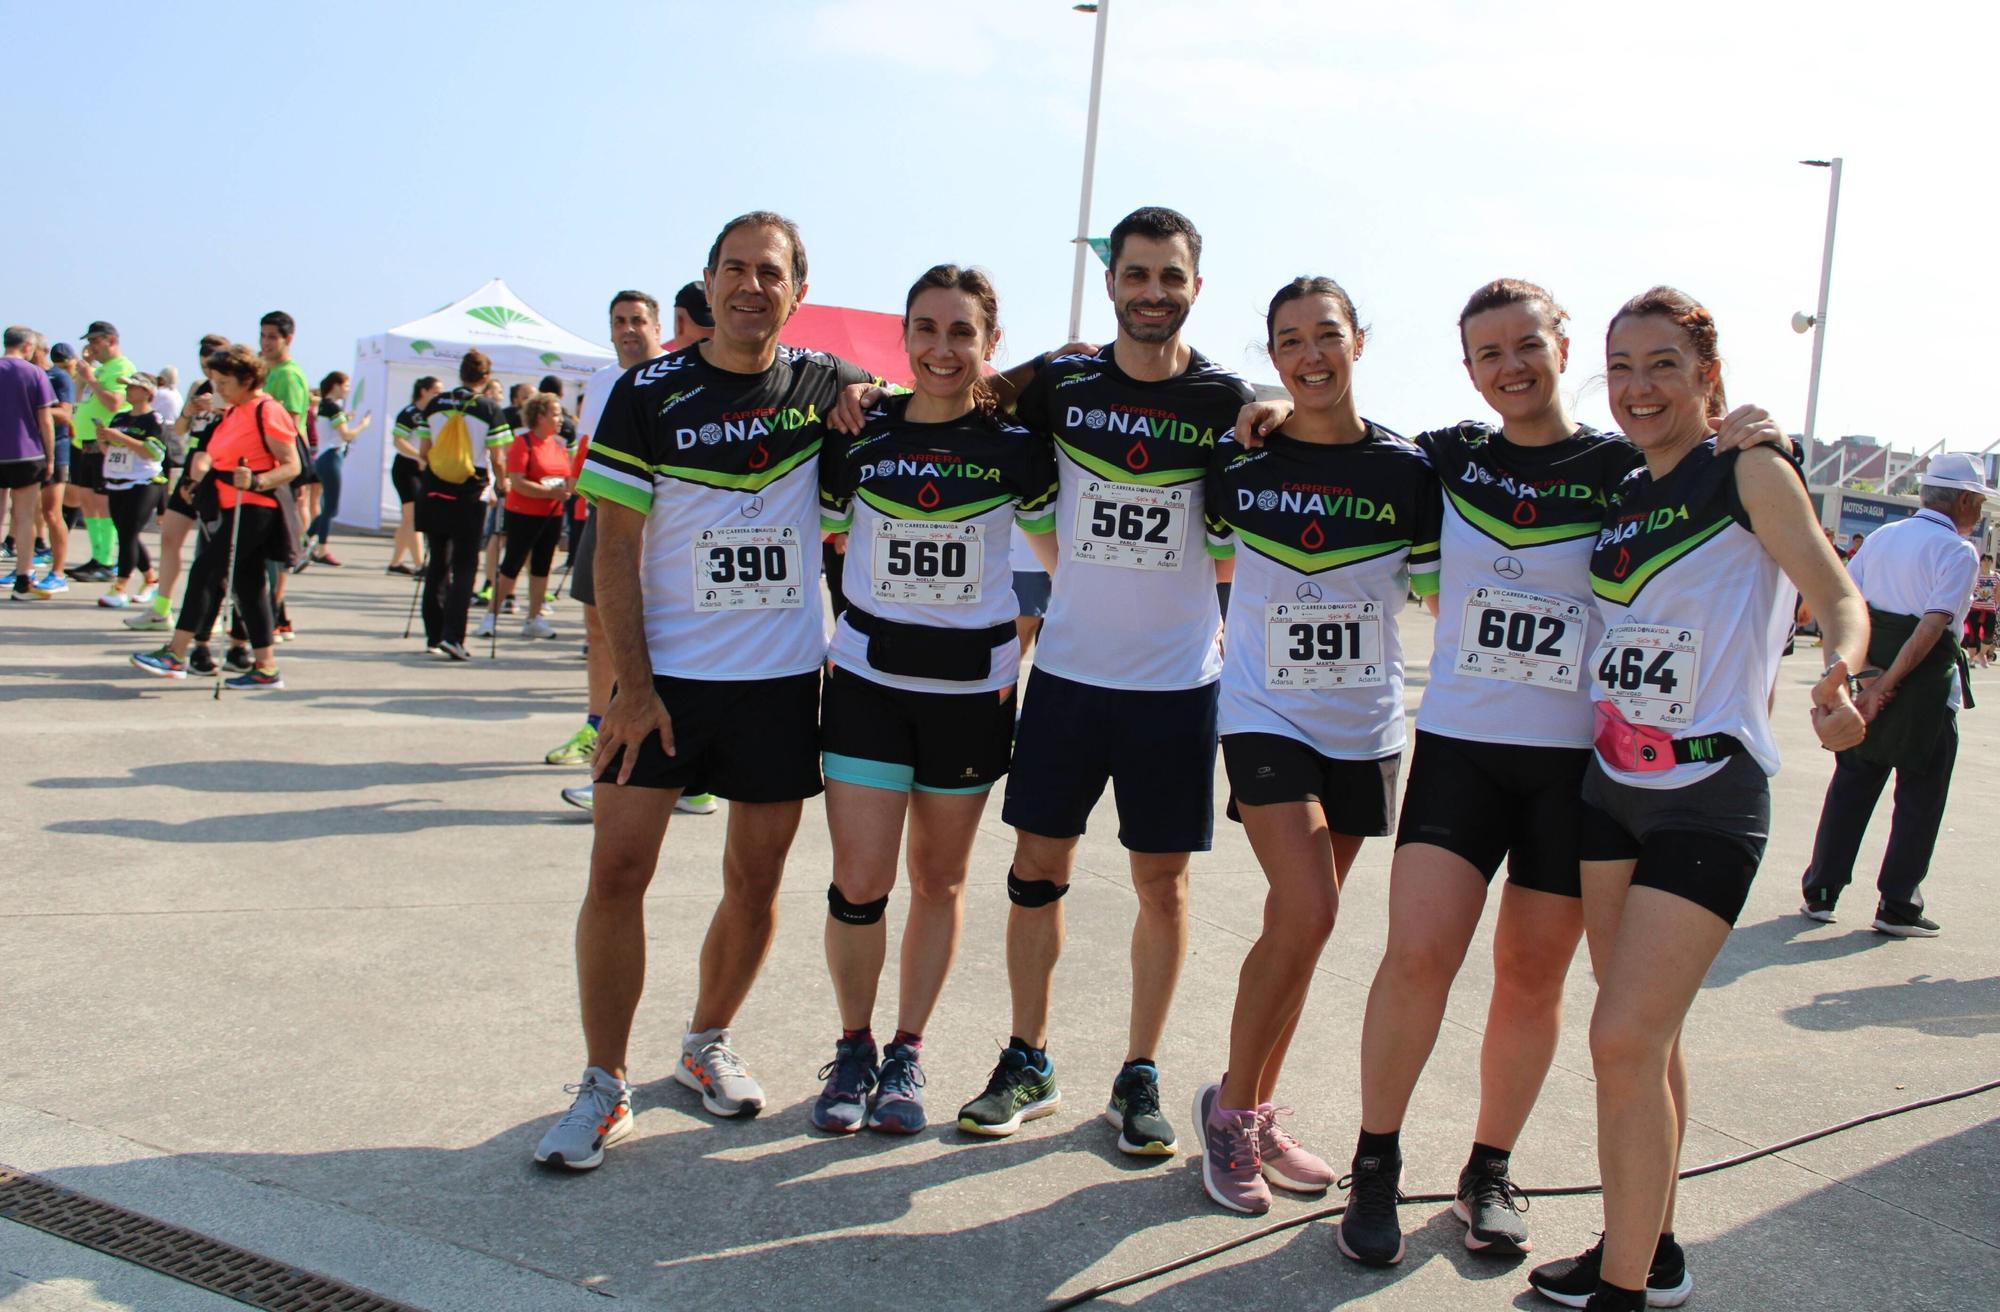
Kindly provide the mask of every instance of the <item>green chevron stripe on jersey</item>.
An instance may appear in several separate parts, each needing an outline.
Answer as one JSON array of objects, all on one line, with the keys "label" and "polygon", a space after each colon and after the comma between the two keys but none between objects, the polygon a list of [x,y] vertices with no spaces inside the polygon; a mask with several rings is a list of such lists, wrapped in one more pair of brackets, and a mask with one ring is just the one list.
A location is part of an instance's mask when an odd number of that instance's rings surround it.
[{"label": "green chevron stripe on jersey", "polygon": [[1168,486],[1202,480],[1206,471],[1204,466],[1156,471],[1148,469],[1136,470],[1120,466],[1098,458],[1057,437],[1055,446],[1079,466],[1104,479],[1146,486]]},{"label": "green chevron stripe on jersey", "polygon": [[1452,506],[1466,522],[1507,547],[1520,548],[1594,537],[1599,529],[1599,521],[1532,527],[1517,526],[1479,509],[1447,485],[1444,490]]},{"label": "green chevron stripe on jersey", "polygon": [[765,469],[738,474],[667,464],[653,465],[653,472],[660,476],[720,489],[736,491],[761,491],[816,455],[821,448],[821,439],[814,438],[805,446]]},{"label": "green chevron stripe on jersey", "polygon": [[1260,555],[1284,565],[1302,574],[1313,575],[1359,563],[1411,548],[1414,544],[1408,539],[1371,543],[1334,551],[1313,552],[1265,538],[1237,527],[1234,535],[1244,544]]},{"label": "green chevron stripe on jersey", "polygon": [[1719,534],[1734,521],[1723,518],[1654,556],[1629,571],[1623,579],[1615,581],[1592,575],[1592,590],[1597,597],[1623,605],[1630,605],[1647,583],[1667,567]]},{"label": "green chevron stripe on jersey", "polygon": [[885,515],[896,519],[958,522],[976,517],[1015,500],[1013,496],[1003,495],[951,508],[924,509],[899,503],[863,487],[856,491],[857,497]]}]

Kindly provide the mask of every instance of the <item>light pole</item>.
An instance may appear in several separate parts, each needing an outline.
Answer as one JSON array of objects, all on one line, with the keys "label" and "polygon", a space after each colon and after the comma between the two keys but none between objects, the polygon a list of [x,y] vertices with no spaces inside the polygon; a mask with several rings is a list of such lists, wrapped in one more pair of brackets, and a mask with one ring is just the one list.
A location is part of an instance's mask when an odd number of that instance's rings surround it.
[{"label": "light pole", "polygon": [[1077,233],[1075,239],[1075,257],[1068,341],[1078,341],[1081,330],[1081,307],[1087,261],[1091,253],[1088,240],[1090,211],[1107,24],[1110,0],[1096,0],[1096,3],[1079,3],[1072,6],[1076,11],[1095,14],[1094,50]]},{"label": "light pole", "polygon": [[1843,159],[1836,157],[1830,160],[1801,160],[1805,166],[1830,169],[1830,186],[1823,249],[1823,256],[1816,313],[1810,316],[1796,312],[1792,321],[1795,332],[1812,331],[1814,335],[1807,407],[1804,432],[1809,460],[1816,431],[1817,408],[1830,288],[1830,282]]}]

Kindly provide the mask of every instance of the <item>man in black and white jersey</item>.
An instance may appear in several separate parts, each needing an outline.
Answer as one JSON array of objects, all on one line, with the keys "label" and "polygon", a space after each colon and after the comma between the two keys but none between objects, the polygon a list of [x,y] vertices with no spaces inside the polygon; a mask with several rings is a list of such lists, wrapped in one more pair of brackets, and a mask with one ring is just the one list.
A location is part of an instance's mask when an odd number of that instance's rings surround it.
[{"label": "man in black and white jersey", "polygon": [[1046,1048],[1052,977],[1064,941],[1062,906],[1086,819],[1108,783],[1113,787],[1140,908],[1132,942],[1133,990],[1128,1048],[1105,1111],[1127,1153],[1163,1156],[1175,1152],[1175,1133],[1159,1109],[1157,1052],[1185,953],[1189,854],[1211,846],[1219,652],[1218,568],[1202,544],[1203,480],[1218,435],[1228,431],[1252,390],[1242,379],[1188,347],[1180,333],[1199,291],[1200,236],[1191,221],[1173,211],[1149,206],[1114,226],[1106,282],[1119,325],[1113,346],[1045,361],[1018,398],[1018,420],[1054,447],[1059,476],[1053,593],[1024,702],[1003,818],[1017,830],[1007,948],[1013,1008],[1012,1038],[982,1095],[961,1109],[959,1125],[968,1132],[1003,1136],[1061,1101]]},{"label": "man in black and white jersey", "polygon": [[699,985],[675,1074],[718,1117],[755,1114],[765,1096],[730,1045],[730,1026],[774,939],[776,894],[805,799],[822,791],[816,730],[820,672],[826,649],[819,567],[818,462],[827,417],[844,386],[871,380],[866,372],[834,357],[780,347],[779,334],[806,292],[806,254],[795,224],[775,214],[755,211],[728,223],[710,250],[705,284],[717,327],[713,338],[634,367],[610,391],[578,484],[593,505],[597,537],[594,589],[616,682],[594,753],[595,827],[589,884],[576,931],[580,999],[588,1063],[570,1111],[544,1136],[534,1156],[545,1164],[589,1170],[632,1125],[625,1056],[645,974],[644,903],[675,801],[685,791],[714,793],[731,801],[721,898],[701,952]]}]

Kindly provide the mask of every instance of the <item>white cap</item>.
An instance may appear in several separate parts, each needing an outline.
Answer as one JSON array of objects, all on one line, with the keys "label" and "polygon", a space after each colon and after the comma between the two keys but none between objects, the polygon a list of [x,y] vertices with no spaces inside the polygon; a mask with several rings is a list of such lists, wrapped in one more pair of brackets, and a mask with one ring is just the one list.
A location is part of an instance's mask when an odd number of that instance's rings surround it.
[{"label": "white cap", "polygon": [[1994,489],[1986,482],[1980,460],[1977,456],[1965,453],[1944,453],[1931,458],[1920,480],[1921,487],[1933,487],[1992,495]]}]

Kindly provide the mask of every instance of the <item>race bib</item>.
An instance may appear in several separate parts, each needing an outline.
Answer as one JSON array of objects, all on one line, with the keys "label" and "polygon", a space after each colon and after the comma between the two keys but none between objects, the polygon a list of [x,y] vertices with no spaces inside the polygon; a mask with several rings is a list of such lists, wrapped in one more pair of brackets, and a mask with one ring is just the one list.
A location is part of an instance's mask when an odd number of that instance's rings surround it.
[{"label": "race bib", "polygon": [[1461,625],[1457,671],[1466,676],[1575,691],[1580,685],[1581,651],[1589,612],[1584,604],[1564,597],[1503,588],[1478,587],[1467,596]]},{"label": "race bib", "polygon": [[103,475],[110,479],[130,479],[136,475],[137,459],[130,449],[114,441],[106,439],[99,444],[103,452]]},{"label": "race bib", "polygon": [[1081,484],[1070,554],[1072,560],[1139,570],[1178,570],[1182,567],[1192,494],[1191,486],[1160,488],[1103,480],[1085,479]]},{"label": "race bib", "polygon": [[1596,676],[1604,694],[1630,724],[1682,729],[1691,724],[1695,705],[1702,631],[1663,625],[1627,623],[1610,628],[1595,654]]},{"label": "race bib", "polygon": [[1382,607],[1376,602],[1291,601],[1266,603],[1266,687],[1273,689],[1318,689],[1379,686],[1386,682],[1387,672],[1382,649]]},{"label": "race bib", "polygon": [[884,601],[918,605],[952,605],[977,603],[981,600],[985,525],[975,524],[882,519],[875,526],[871,560],[871,595]]},{"label": "race bib", "polygon": [[733,526],[703,530],[695,539],[692,550],[694,599],[696,611],[722,611],[757,608],[795,608],[803,605],[805,591],[801,547],[797,530],[791,527]]}]

